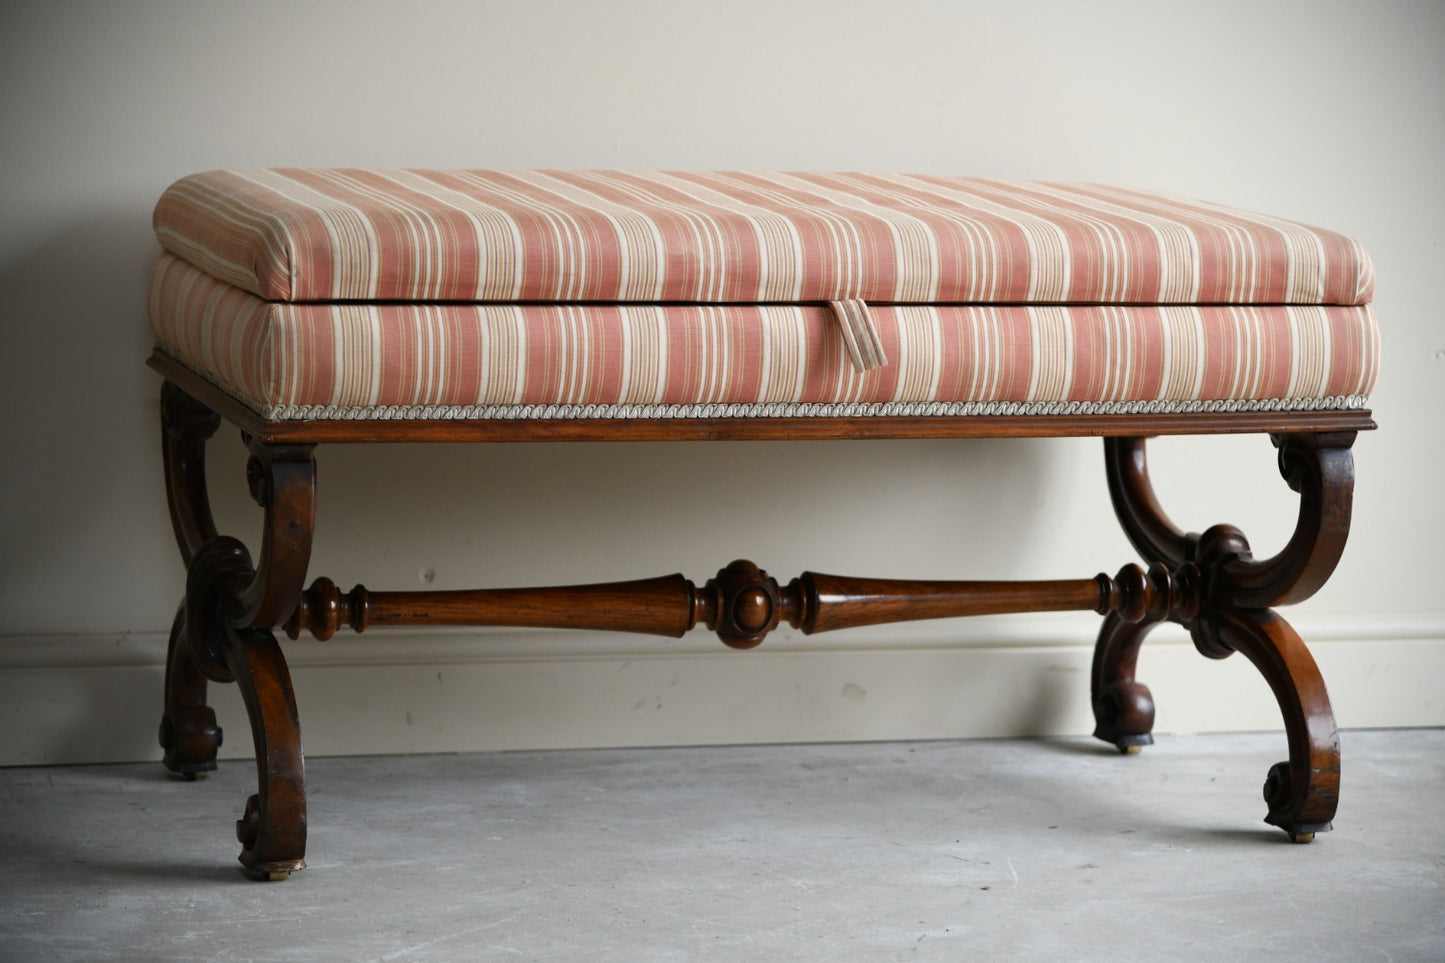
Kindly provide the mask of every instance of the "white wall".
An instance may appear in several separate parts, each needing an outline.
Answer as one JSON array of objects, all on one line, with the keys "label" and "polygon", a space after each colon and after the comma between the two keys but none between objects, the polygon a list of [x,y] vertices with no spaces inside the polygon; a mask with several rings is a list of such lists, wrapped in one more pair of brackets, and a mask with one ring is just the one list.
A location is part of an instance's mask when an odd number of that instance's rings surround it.
[{"label": "white wall", "polygon": [[[143,288],[154,253],[149,207],[169,181],[196,169],[253,165],[558,166],[884,169],[1103,181],[1174,190],[1322,224],[1358,236],[1377,261],[1385,372],[1373,406],[1382,428],[1357,443],[1356,528],[1334,581],[1292,618],[1315,644],[1343,726],[1445,724],[1437,687],[1445,661],[1441,418],[1445,418],[1445,326],[1439,306],[1445,215],[1445,8],[1438,3],[815,0],[464,2],[7,2],[0,10],[0,431],[0,762],[153,758],[165,632],[184,583],[164,507]],[[805,570],[921,577],[1085,577],[1133,559],[1110,519],[1098,442],[1065,441],[322,448],[320,527],[312,572],[377,588],[413,587],[426,567],[438,588],[619,579],[681,571],[699,582],[733,557],[750,557],[783,579]],[[1096,619],[1054,615],[854,631],[804,642],[778,633],[758,653],[732,653],[701,632],[684,640],[492,631],[291,644],[308,752],[1087,732],[1087,661]],[[1263,438],[1161,443],[1155,462],[1165,503],[1186,527],[1234,521],[1266,552],[1283,543],[1294,509]],[[1240,659],[1209,664],[1175,635],[1152,642],[1141,668],[1157,694],[1161,730],[1279,726],[1265,686]],[[216,510],[223,529],[253,539],[260,518],[243,494],[241,448],[229,429],[213,448]],[[233,754],[250,752],[231,692],[219,694]]]}]

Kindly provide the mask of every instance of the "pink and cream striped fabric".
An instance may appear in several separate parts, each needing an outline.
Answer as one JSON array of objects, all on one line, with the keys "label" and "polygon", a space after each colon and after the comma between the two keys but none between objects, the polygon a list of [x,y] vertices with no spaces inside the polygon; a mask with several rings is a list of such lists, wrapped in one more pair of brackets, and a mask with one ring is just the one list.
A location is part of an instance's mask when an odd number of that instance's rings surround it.
[{"label": "pink and cream striped fabric", "polygon": [[149,312],[161,348],[270,418],[478,418],[1080,413],[1362,407],[1377,375],[1378,333],[1372,312],[1373,268],[1358,244],[1340,234],[1205,203],[1117,188],[902,175],[814,174],[304,170],[217,171],[181,179],[159,201],[154,220],[164,252],[152,277]]},{"label": "pink and cream striped fabric", "polygon": [[1379,346],[1374,317],[1368,306],[907,305],[875,307],[872,312],[890,364],[861,373],[851,364],[829,309],[820,305],[329,304],[268,302],[163,255],[151,285],[150,313],[161,347],[270,419],[626,417],[1120,413],[1362,407],[1375,379]]},{"label": "pink and cream striped fabric", "polygon": [[1373,268],[1356,242],[1333,232],[1190,200],[1117,188],[912,175],[740,173],[275,169],[213,172],[186,177],[167,190],[155,210],[155,227],[163,247],[215,277],[271,301],[800,303],[854,300],[882,303],[1363,304],[1373,290]]}]

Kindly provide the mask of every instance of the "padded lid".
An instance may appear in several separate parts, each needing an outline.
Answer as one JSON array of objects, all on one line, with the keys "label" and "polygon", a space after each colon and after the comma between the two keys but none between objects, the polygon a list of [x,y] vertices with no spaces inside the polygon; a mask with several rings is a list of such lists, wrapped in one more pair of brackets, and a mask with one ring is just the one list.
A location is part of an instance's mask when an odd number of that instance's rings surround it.
[{"label": "padded lid", "polygon": [[158,203],[153,221],[162,246],[214,277],[272,301],[796,303],[863,300],[878,303],[1363,304],[1373,295],[1373,268],[1359,244],[1337,233],[1186,199],[1111,187],[911,175],[804,173],[269,169],[192,174],[171,186]]}]

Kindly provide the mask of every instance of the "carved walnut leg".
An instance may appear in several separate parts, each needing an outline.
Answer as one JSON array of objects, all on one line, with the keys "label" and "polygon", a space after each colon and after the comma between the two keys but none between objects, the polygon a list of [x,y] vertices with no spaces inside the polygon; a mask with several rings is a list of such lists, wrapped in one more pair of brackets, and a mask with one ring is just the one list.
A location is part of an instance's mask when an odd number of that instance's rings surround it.
[{"label": "carved walnut leg", "polygon": [[206,499],[203,456],[205,440],[215,429],[217,418],[169,384],[162,400],[167,419],[166,468],[177,538],[188,564],[186,599],[173,628],[167,676],[167,707],[161,730],[167,766],[181,774],[212,768],[221,733],[205,700],[207,681],[236,683],[248,712],[256,753],[259,785],[237,825],[242,865],[262,875],[278,879],[305,866],[306,818],[303,757],[296,704],[286,663],[271,629],[285,621],[296,607],[309,559],[315,512],[315,468],[312,445],[266,445],[247,438],[252,455],[246,470],[251,493],[266,512],[259,555],[255,566],[242,542],[216,534]]},{"label": "carved walnut leg", "polygon": [[[1116,745],[1121,752],[1136,752],[1153,741],[1154,704],[1149,688],[1134,678],[1138,652],[1147,634],[1160,622],[1153,618],[1132,623],[1114,612],[1106,618],[1096,645],[1091,680],[1091,696],[1096,722],[1095,736]],[[1197,537],[1181,533],[1161,510],[1150,486],[1143,438],[1106,439],[1105,452],[1110,494],[1117,517],[1131,543],[1145,560],[1174,568],[1193,561],[1192,547]]]},{"label": "carved walnut leg", "polygon": [[[219,416],[167,381],[162,390],[162,444],[167,493],[174,532],[182,558],[188,567],[201,546],[216,535],[206,490],[204,454],[206,443],[219,427]],[[184,603],[175,617],[169,640],[164,694],[164,709],[158,737],[164,753],[163,763],[169,771],[192,780],[216,768],[216,755],[223,738],[214,712],[207,703],[207,681],[195,663],[185,642]]]},{"label": "carved walnut leg", "polygon": [[186,639],[185,606],[183,602],[174,619],[169,639],[164,694],[164,710],[159,732],[159,742],[164,750],[163,763],[169,772],[194,781],[216,768],[216,755],[224,737],[214,711],[207,703],[207,679],[196,666]]},{"label": "carved walnut leg", "polygon": [[197,555],[188,574],[186,612],[187,642],[197,665],[211,681],[237,683],[250,720],[258,769],[258,792],[248,799],[244,815],[237,823],[237,835],[244,848],[239,859],[246,868],[275,879],[305,867],[306,817],[303,758],[296,705],[287,667],[274,636],[269,630],[233,627],[225,613],[229,604],[234,604],[237,585],[257,577],[246,548],[237,540],[222,536],[209,541]]},{"label": "carved walnut leg", "polygon": [[1114,744],[1123,753],[1133,753],[1153,743],[1152,734],[1155,712],[1152,696],[1148,687],[1134,678],[1138,652],[1147,634],[1158,625],[1157,621],[1132,623],[1112,612],[1105,621],[1096,645],[1092,672],[1091,699],[1096,719],[1095,737]]},{"label": "carved walnut leg", "polygon": [[1252,662],[1266,678],[1280,706],[1286,728],[1290,758],[1271,767],[1263,790],[1268,809],[1265,821],[1286,831],[1295,841],[1308,842],[1316,832],[1328,831],[1339,800],[1340,748],[1336,725],[1321,674],[1303,642],[1285,620],[1267,610],[1225,610],[1218,613],[1216,624],[1222,639]]},{"label": "carved walnut leg", "polygon": [[[1285,481],[1302,496],[1296,530],[1285,548],[1273,558],[1255,561],[1245,536],[1232,526],[1218,525],[1199,535],[1181,533],[1160,510],[1149,483],[1142,439],[1106,439],[1106,462],[1112,500],[1126,535],[1147,560],[1197,574],[1198,596],[1187,609],[1160,615],[1187,627],[1198,651],[1211,658],[1223,658],[1240,651],[1261,671],[1276,696],[1287,732],[1290,760],[1271,769],[1266,786],[1267,820],[1302,842],[1329,828],[1338,800],[1339,740],[1325,687],[1313,659],[1293,629],[1269,607],[1308,599],[1326,580],[1339,560],[1348,532],[1353,481],[1352,445],[1354,433],[1272,435]],[[1146,743],[1154,706],[1146,688],[1134,679],[1135,661],[1144,636],[1159,619],[1126,620],[1114,613],[1105,621],[1095,653],[1093,684],[1096,736],[1124,748]]]},{"label": "carved walnut leg", "polygon": [[236,824],[237,837],[243,848],[239,860],[246,868],[272,879],[282,879],[292,871],[304,869],[307,828],[303,753],[301,746],[298,712],[287,666],[275,637],[270,631],[247,629],[236,633],[225,654],[248,711],[257,757],[258,793],[248,798],[243,816]]}]

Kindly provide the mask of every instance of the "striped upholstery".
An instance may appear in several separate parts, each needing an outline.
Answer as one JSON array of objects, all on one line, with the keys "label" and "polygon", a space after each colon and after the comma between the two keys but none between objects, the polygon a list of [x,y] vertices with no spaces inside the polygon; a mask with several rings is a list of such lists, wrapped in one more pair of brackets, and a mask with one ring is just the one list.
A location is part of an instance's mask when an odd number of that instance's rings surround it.
[{"label": "striped upholstery", "polygon": [[1119,189],[925,177],[804,174],[276,170],[198,174],[172,185],[156,207],[155,224],[162,246],[218,278],[269,300],[789,303],[853,299],[889,303],[1253,303],[1360,304],[1370,300],[1374,274],[1358,244],[1335,233],[1204,204]]},{"label": "striped upholstery", "polygon": [[726,409],[727,414],[940,413],[1163,410],[1360,406],[1373,386],[1378,362],[1371,264],[1356,242],[1332,232],[1192,201],[1112,188],[926,177],[823,174],[274,170],[196,174],[170,187],[156,208],[156,231],[165,250],[152,277],[150,314],[161,348],[270,418],[548,417],[556,413],[657,417]]},{"label": "striped upholstery", "polygon": [[[1373,385],[1378,349],[1373,314],[1367,306],[902,306],[873,308],[882,342],[893,363],[861,374],[849,363],[827,308],[815,305],[297,304],[266,302],[166,255],[157,268],[149,307],[160,341],[168,350],[271,418],[330,417],[421,417],[414,408],[442,406],[427,417],[482,417],[520,406],[573,405],[681,406],[873,403],[1074,403],[1070,411],[1106,410],[1101,403],[1168,402],[1153,410],[1196,410],[1189,402],[1320,402],[1322,407],[1358,406]],[[735,414],[777,414],[749,408]]]}]

